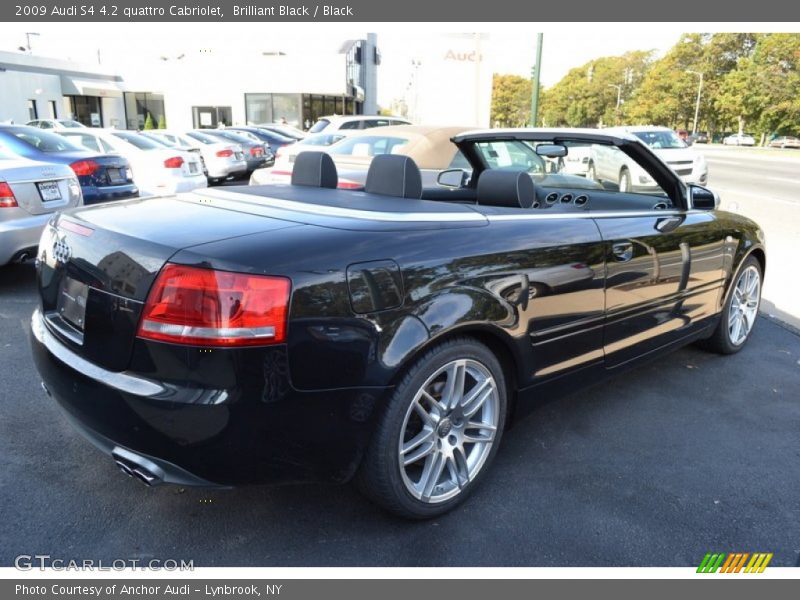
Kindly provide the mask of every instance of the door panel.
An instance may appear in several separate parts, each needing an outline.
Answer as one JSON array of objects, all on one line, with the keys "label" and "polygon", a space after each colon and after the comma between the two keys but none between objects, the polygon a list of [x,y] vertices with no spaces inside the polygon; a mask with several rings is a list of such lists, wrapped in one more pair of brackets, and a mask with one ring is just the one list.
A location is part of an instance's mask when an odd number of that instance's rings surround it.
[{"label": "door panel", "polygon": [[606,246],[607,275],[606,284],[606,320],[604,334],[604,353],[607,367],[614,367],[692,333],[700,326],[700,321],[714,314],[720,286],[723,280],[724,234],[714,226],[714,216],[709,213],[684,213],[677,218],[655,211],[652,216],[621,217],[596,220]]}]

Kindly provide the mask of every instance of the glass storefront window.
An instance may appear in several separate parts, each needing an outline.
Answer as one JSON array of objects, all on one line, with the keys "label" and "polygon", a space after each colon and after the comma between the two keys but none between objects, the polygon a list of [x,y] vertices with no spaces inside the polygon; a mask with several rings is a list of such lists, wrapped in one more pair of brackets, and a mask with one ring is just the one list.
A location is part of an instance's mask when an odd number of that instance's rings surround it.
[{"label": "glass storefront window", "polygon": [[272,94],[245,94],[245,103],[246,119],[247,123],[251,125],[273,123]]},{"label": "glass storefront window", "polygon": [[272,94],[273,121],[282,123],[284,118],[289,125],[296,127],[302,127],[300,120],[302,112],[301,109],[301,94]]},{"label": "glass storefront window", "polygon": [[157,94],[145,92],[124,92],[124,100],[126,115],[128,129],[143,129],[149,114],[154,127],[158,127],[159,122],[163,119],[165,114],[164,105],[164,98],[162,94]]}]

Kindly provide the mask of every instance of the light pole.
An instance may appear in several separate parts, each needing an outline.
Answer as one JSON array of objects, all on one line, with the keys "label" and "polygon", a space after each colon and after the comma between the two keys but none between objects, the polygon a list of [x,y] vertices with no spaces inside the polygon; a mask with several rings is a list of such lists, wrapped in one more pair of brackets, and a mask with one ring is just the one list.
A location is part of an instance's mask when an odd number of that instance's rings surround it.
[{"label": "light pole", "polygon": [[538,115],[539,101],[539,87],[541,67],[541,62],[543,39],[543,33],[537,33],[536,62],[532,69],[532,83],[531,106],[530,127],[536,127]]},{"label": "light pole", "polygon": [[38,37],[41,35],[36,32],[25,32],[26,40],[26,46],[18,48],[22,51],[28,50],[26,51],[30,54],[32,52],[31,43],[31,36]]},{"label": "light pole", "polygon": [[620,124],[619,123],[619,111],[621,103],[621,97],[622,85],[612,84],[608,84],[608,87],[616,88],[617,92],[617,97],[615,113],[615,117],[616,125]]},{"label": "light pole", "polygon": [[703,83],[703,73],[698,71],[690,70],[686,70],[687,73],[696,74],[699,78],[699,82],[696,103],[694,119],[693,126],[693,134],[697,133],[699,113],[700,102]]}]

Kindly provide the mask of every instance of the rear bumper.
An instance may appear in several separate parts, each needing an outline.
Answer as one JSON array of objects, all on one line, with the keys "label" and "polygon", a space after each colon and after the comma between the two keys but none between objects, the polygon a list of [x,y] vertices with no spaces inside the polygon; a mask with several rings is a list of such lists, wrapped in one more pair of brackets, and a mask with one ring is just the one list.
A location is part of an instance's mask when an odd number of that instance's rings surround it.
[{"label": "rear bumper", "polygon": [[[37,215],[29,215],[7,221],[0,221],[0,267],[15,259],[21,251],[32,249],[37,247],[43,229],[51,217],[51,213]],[[18,210],[25,215],[23,209],[2,209],[6,210]]]},{"label": "rear bumper", "polygon": [[128,185],[104,186],[91,186],[83,187],[84,204],[92,204],[110,201],[134,198],[139,196],[139,192],[138,187],[133,183]]},{"label": "rear bumper", "polygon": [[119,455],[148,466],[165,482],[184,485],[225,486],[253,483],[287,483],[317,481],[344,482],[354,475],[369,439],[384,390],[354,388],[341,390],[307,392],[293,389],[286,373],[285,348],[251,349],[247,353],[225,358],[219,369],[229,364],[240,370],[225,377],[230,383],[226,389],[207,389],[186,384],[165,383],[131,371],[110,372],[84,360],[61,342],[47,327],[39,310],[33,312],[31,341],[34,360],[47,392],[54,398],[80,431],[104,452],[119,462]]},{"label": "rear bumper", "polygon": [[207,176],[210,178],[222,178],[234,175],[244,175],[247,170],[247,164],[244,160],[231,162],[215,161],[211,162],[207,161],[206,164],[208,171]]}]

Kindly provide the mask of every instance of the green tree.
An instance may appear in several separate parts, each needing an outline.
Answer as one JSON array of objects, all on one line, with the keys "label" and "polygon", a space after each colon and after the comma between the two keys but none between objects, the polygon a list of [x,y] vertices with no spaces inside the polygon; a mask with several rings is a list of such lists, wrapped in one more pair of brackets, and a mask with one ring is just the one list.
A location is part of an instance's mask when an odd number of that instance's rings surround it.
[{"label": "green tree", "polygon": [[530,80],[517,75],[502,75],[494,74],[493,79],[491,110],[491,124],[502,127],[515,127],[526,126],[529,122],[532,84]]},{"label": "green tree", "polygon": [[620,56],[598,58],[568,72],[562,80],[544,92],[541,111],[543,123],[548,126],[592,127],[617,124],[622,116],[623,105],[617,108],[618,91],[616,86],[620,86],[619,95],[621,102],[633,92],[648,71],[652,57],[652,51],[633,51]]},{"label": "green tree", "polygon": [[145,122],[143,128],[145,130],[151,130],[155,128],[151,113],[147,111]]},{"label": "green tree", "polygon": [[167,127],[166,122],[165,115],[161,114],[162,115],[159,115],[157,128],[160,129],[166,129]]}]

